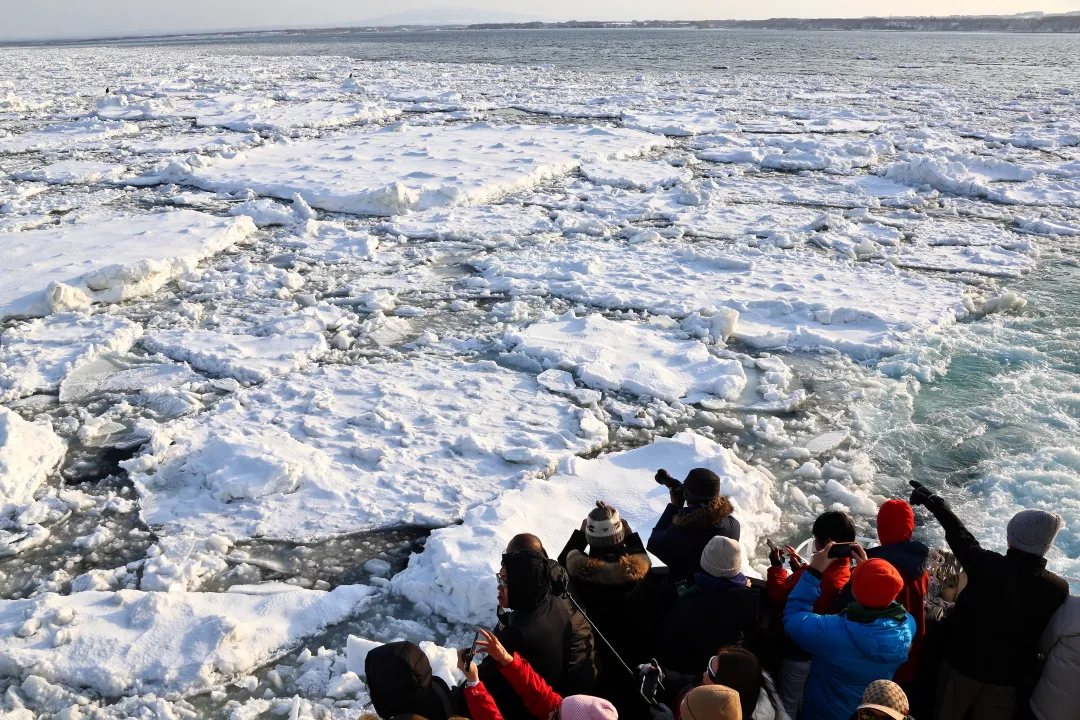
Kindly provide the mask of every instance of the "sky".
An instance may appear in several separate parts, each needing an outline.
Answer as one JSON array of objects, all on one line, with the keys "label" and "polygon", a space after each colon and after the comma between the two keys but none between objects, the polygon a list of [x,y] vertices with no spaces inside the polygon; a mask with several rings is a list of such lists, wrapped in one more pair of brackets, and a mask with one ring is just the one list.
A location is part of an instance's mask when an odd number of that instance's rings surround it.
[{"label": "sky", "polygon": [[465,8],[496,12],[508,10],[549,20],[744,19],[779,17],[856,17],[884,15],[1010,14],[1030,11],[1061,12],[1080,10],[1080,0],[899,0],[759,0],[753,3],[713,0],[520,0],[508,7],[505,0],[397,0],[390,6],[382,0],[177,0],[162,2],[155,0],[0,0],[0,40],[16,40],[116,36],[137,34],[353,24],[399,12],[430,8]]}]

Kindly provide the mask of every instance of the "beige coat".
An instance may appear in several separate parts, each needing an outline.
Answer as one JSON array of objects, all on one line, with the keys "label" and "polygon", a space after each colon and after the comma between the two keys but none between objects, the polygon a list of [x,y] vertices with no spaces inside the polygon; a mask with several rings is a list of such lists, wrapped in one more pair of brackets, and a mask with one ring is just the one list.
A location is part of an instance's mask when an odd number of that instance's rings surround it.
[{"label": "beige coat", "polygon": [[1040,653],[1047,657],[1041,678],[1031,699],[1031,707],[1038,720],[1075,720],[1080,717],[1080,596],[1070,595],[1054,615],[1044,632],[1040,642]]}]

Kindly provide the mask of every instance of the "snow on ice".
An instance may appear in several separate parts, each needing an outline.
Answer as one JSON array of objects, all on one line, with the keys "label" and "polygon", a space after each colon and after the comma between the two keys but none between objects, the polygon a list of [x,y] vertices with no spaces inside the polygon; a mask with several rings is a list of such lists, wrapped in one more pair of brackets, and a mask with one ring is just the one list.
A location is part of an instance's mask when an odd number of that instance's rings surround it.
[{"label": "snow on ice", "polygon": [[196,267],[199,261],[242,240],[256,228],[249,218],[221,219],[189,209],[109,220],[81,225],[70,225],[6,235],[4,241],[6,251],[0,263],[0,319],[12,317],[41,317],[55,312],[84,309],[95,303],[113,303],[155,292],[168,282]]},{"label": "snow on ice", "polygon": [[5,675],[24,676],[24,682],[58,684],[74,690],[88,690],[106,697],[151,693],[191,693],[210,689],[278,657],[296,646],[301,640],[355,613],[375,590],[364,586],[342,586],[330,592],[305,590],[286,585],[234,586],[225,598],[212,593],[119,591],[75,593],[67,597],[49,593],[30,600],[10,601],[0,604],[0,635],[3,639],[0,667]]},{"label": "snow on ice", "polygon": [[0,406],[0,513],[6,514],[10,509],[32,501],[34,493],[46,480],[49,474],[55,470],[64,457],[65,444],[47,424],[28,422],[12,411]]},{"label": "snow on ice", "polygon": [[668,491],[653,480],[659,467],[680,478],[695,467],[708,467],[721,477],[721,493],[730,496],[741,524],[745,559],[755,556],[758,539],[773,529],[779,520],[780,511],[772,498],[772,482],[765,474],[739,460],[731,450],[689,431],[670,438],[658,438],[649,446],[590,459],[569,458],[560,465],[558,474],[546,480],[534,480],[501,495],[497,500],[467,512],[463,524],[433,531],[422,554],[413,556],[407,569],[392,579],[392,586],[411,600],[455,621],[489,625],[495,617],[496,586],[494,576],[508,541],[519,532],[530,531],[539,537],[553,558],[599,499],[615,506],[631,528],[646,535],[668,502]]},{"label": "snow on ice", "polygon": [[667,144],[662,138],[626,129],[570,126],[500,126],[478,123],[465,126],[425,128],[401,124],[383,129],[297,143],[282,142],[248,151],[230,159],[221,159],[203,167],[177,171],[176,178],[210,190],[232,192],[249,189],[265,195],[289,199],[298,193],[310,206],[332,211],[376,215],[388,215],[452,204],[477,204],[491,201],[507,193],[524,190],[577,169],[585,160],[627,158]]},{"label": "snow on ice", "polygon": [[607,443],[608,427],[589,410],[574,405],[540,387],[534,378],[487,362],[466,363],[433,357],[391,363],[325,368],[267,383],[222,404],[210,417],[181,421],[151,440],[147,452],[126,464],[138,486],[145,520],[166,534],[181,532],[303,540],[399,523],[432,525],[449,523],[467,508],[487,500],[531,475],[549,471],[564,456],[597,450]]},{"label": "snow on ice", "polygon": [[613,322],[598,314],[591,314],[581,318],[571,315],[551,321],[535,323],[509,337],[515,351],[549,362],[553,367],[573,371],[584,384],[606,390],[620,390],[636,394],[656,397],[669,402],[697,402],[704,396],[712,395],[729,400],[738,398],[747,380],[740,362],[711,355],[705,345],[699,341],[677,340],[660,331],[637,325],[632,322]]}]

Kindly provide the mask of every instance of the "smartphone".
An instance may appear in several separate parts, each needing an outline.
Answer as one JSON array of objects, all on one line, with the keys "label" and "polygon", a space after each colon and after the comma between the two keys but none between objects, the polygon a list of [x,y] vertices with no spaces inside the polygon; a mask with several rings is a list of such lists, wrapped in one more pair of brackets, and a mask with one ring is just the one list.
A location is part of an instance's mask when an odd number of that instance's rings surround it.
[{"label": "smartphone", "polygon": [[475,630],[474,637],[471,647],[466,652],[464,656],[464,666],[466,670],[472,669],[471,668],[479,636],[479,630]]},{"label": "smartphone", "polygon": [[828,555],[829,558],[850,558],[854,553],[854,543],[835,543],[830,549]]}]

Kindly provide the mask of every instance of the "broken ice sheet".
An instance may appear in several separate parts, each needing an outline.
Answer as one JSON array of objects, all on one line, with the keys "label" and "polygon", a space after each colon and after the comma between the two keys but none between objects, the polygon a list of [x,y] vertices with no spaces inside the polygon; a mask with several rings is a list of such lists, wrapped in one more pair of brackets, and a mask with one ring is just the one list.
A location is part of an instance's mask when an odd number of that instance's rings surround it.
[{"label": "broken ice sheet", "polygon": [[215,532],[229,536],[302,540],[399,523],[435,525],[450,523],[467,508],[511,487],[527,474],[548,471],[561,457],[595,450],[607,444],[607,427],[595,414],[541,388],[533,377],[499,367],[489,361],[474,363],[420,357],[402,362],[322,368],[280,379],[238,394],[207,416],[166,426],[150,442],[146,454],[124,463],[140,493],[143,519],[164,534],[192,531],[204,536]]}]

